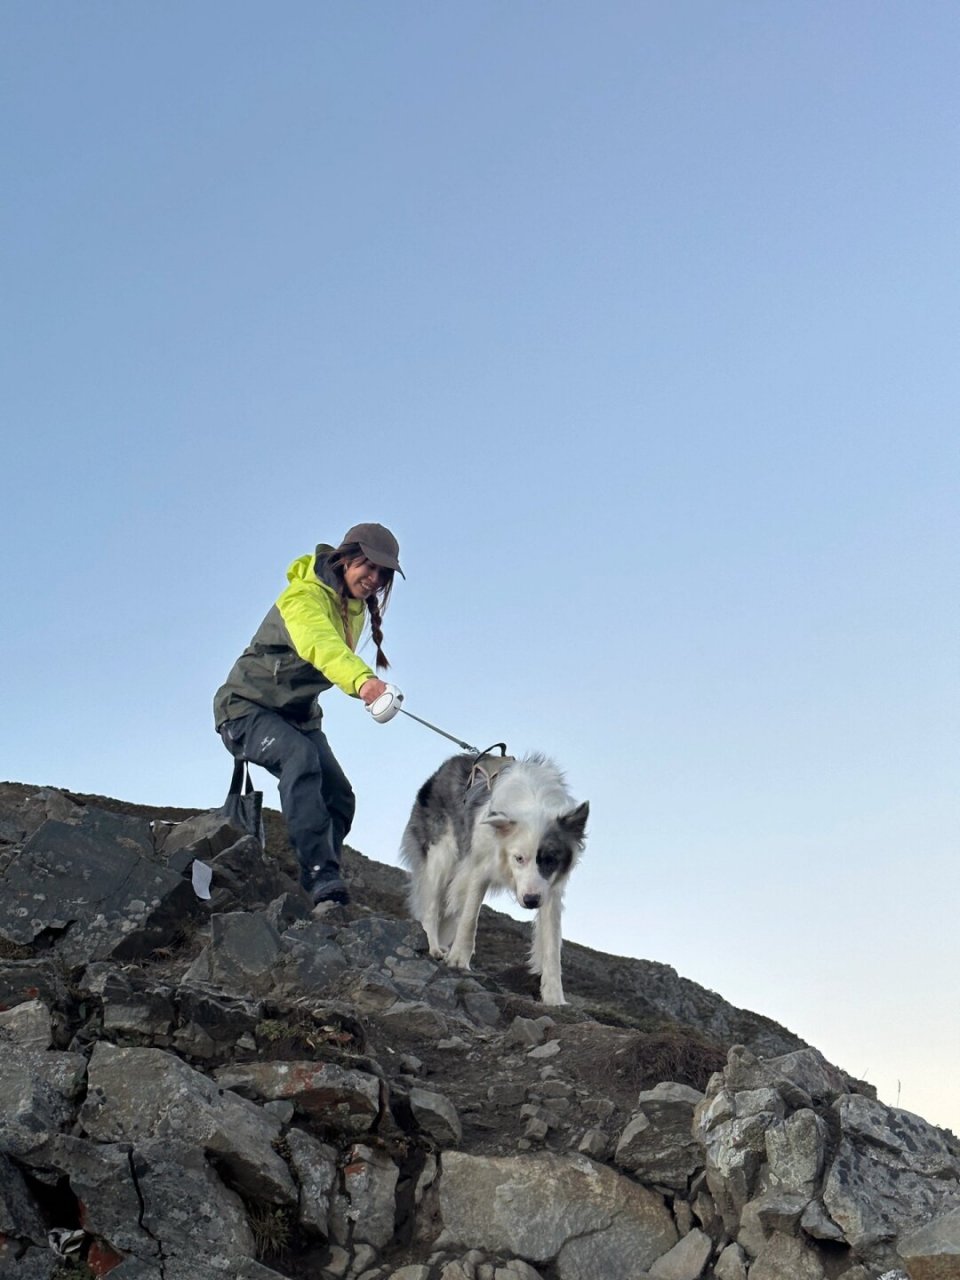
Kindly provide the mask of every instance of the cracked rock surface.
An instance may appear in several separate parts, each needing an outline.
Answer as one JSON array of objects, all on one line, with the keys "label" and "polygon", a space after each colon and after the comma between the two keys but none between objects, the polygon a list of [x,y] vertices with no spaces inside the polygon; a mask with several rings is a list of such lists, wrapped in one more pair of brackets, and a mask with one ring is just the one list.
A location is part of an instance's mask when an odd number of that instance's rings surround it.
[{"label": "cracked rock surface", "polygon": [[[266,847],[230,827],[218,814],[158,809],[15,783],[0,783],[0,1280],[54,1280],[108,1274],[119,1280],[271,1280],[608,1280],[932,1280],[957,1275],[960,1145],[952,1134],[877,1101],[872,1092],[769,1018],[738,1009],[659,963],[606,956],[568,942],[564,946],[565,1007],[545,1009],[525,968],[526,926],[483,908],[473,973],[454,972],[429,957],[421,929],[405,917],[405,874],[348,849],[344,863],[354,902],[314,918],[297,889],[295,867],[279,814],[265,813]],[[213,871],[209,901],[196,897],[190,869],[198,857]]]}]

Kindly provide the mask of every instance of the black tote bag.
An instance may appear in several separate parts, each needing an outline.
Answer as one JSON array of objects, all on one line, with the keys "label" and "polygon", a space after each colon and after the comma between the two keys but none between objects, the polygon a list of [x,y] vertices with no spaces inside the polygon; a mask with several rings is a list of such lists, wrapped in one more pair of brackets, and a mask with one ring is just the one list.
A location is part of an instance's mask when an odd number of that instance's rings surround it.
[{"label": "black tote bag", "polygon": [[265,841],[262,812],[263,804],[263,792],[254,789],[247,760],[239,759],[235,763],[230,788],[225,802],[220,811],[238,829],[245,833],[253,836],[263,845]]}]

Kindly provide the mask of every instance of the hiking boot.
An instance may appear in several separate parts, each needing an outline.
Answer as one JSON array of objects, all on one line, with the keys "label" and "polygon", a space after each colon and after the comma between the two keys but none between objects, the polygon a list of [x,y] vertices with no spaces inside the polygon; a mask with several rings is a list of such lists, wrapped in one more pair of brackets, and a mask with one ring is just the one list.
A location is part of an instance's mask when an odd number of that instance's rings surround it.
[{"label": "hiking boot", "polygon": [[346,884],[338,877],[336,877],[314,883],[308,891],[311,901],[315,907],[322,903],[331,903],[337,905],[347,905],[351,899]]}]

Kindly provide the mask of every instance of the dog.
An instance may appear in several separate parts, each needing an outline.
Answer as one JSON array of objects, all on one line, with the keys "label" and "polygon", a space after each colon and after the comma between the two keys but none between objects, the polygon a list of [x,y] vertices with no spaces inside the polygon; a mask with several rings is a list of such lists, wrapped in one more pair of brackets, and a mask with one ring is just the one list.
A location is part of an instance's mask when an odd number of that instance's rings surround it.
[{"label": "dog", "polygon": [[420,788],[402,838],[400,856],[410,871],[409,903],[411,914],[425,927],[430,954],[455,969],[468,970],[474,953],[479,910],[487,890],[510,890],[519,906],[536,911],[528,969],[540,977],[541,1000],[548,1005],[565,1004],[561,973],[561,913],[565,885],[584,845],[589,803],[575,806],[559,768],[540,753],[516,760],[462,754],[449,758]]}]

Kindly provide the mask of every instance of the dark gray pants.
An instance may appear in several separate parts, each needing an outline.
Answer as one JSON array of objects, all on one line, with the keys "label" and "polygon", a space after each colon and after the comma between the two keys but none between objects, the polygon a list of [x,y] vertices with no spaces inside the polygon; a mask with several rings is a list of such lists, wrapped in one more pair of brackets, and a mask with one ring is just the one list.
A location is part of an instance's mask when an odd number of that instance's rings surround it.
[{"label": "dark gray pants", "polygon": [[262,708],[242,718],[227,721],[220,727],[220,734],[229,751],[235,756],[267,769],[278,781],[281,807],[300,866],[301,885],[309,891],[317,885],[340,877],[340,860],[343,841],[351,827],[355,810],[354,793],[320,728],[301,730],[275,712]]}]

